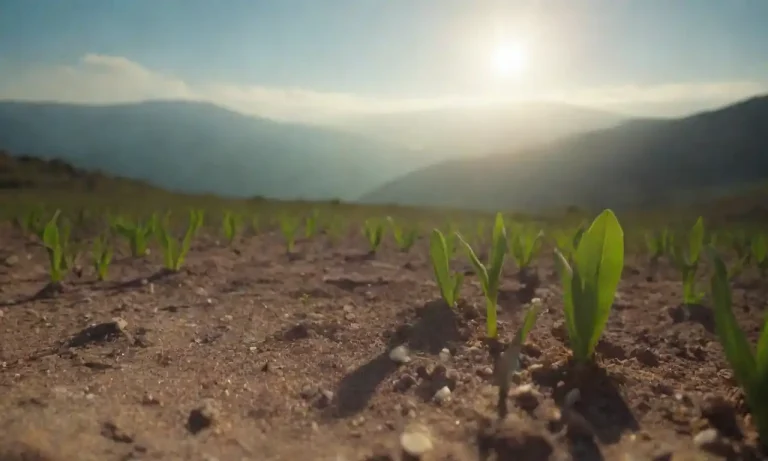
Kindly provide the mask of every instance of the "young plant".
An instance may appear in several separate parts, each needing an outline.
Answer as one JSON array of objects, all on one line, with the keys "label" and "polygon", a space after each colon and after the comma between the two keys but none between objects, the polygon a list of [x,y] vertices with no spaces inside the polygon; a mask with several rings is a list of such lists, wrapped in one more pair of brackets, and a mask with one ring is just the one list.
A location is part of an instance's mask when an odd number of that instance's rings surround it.
[{"label": "young plant", "polygon": [[646,245],[650,254],[650,261],[652,266],[656,267],[660,258],[664,256],[668,253],[669,241],[669,233],[666,228],[660,231],[651,232],[645,233],[645,239]]},{"label": "young plant", "polygon": [[300,220],[294,216],[284,215],[279,216],[279,224],[282,235],[285,239],[286,247],[286,252],[289,254],[293,252],[295,245],[296,233],[300,224]]},{"label": "young plant", "polygon": [[436,280],[442,297],[450,308],[454,308],[457,306],[461,287],[463,280],[463,273],[451,274],[450,267],[450,258],[445,239],[443,235],[438,229],[434,229],[431,236],[430,245],[430,256]]},{"label": "young plant", "polygon": [[364,226],[364,234],[369,244],[371,254],[375,254],[379,247],[383,239],[384,228],[383,224],[378,220],[370,219],[365,221]]},{"label": "young plant", "polygon": [[135,222],[130,222],[122,218],[115,219],[112,226],[116,233],[128,240],[132,257],[144,257],[147,253],[149,240],[152,235],[156,233],[158,225],[158,219],[156,214],[153,214],[149,221],[143,223],[138,220]]},{"label": "young plant", "polygon": [[305,237],[309,239],[316,235],[318,229],[318,225],[319,211],[315,209],[311,212],[309,216],[306,217],[305,222]]},{"label": "young plant", "polygon": [[712,298],[716,333],[723,348],[727,359],[733,369],[736,380],[742,388],[763,445],[768,449],[768,316],[765,320],[754,353],[745,335],[739,326],[732,310],[731,290],[729,284],[728,272],[721,258],[713,250],[712,257],[716,269],[711,279],[711,294]]},{"label": "young plant", "polygon": [[540,248],[541,241],[544,235],[542,231],[535,232],[530,229],[518,228],[509,236],[509,247],[510,253],[519,269],[523,272],[528,269],[536,253]]},{"label": "young plant", "polygon": [[93,258],[93,266],[99,281],[103,281],[107,279],[108,272],[113,256],[113,250],[105,235],[101,235],[95,238],[92,252]]},{"label": "young plant", "polygon": [[686,240],[678,240],[673,234],[670,238],[670,255],[673,261],[680,271],[682,276],[683,286],[683,300],[684,304],[690,305],[699,303],[704,295],[697,290],[695,283],[695,278],[704,242],[704,227],[703,220],[700,216],[689,233]]},{"label": "young plant", "polygon": [[172,234],[171,225],[168,218],[159,226],[159,238],[164,257],[165,268],[170,271],[174,272],[178,272],[181,268],[190,249],[192,240],[202,226],[204,215],[202,210],[190,210],[188,226],[184,236],[180,243]]},{"label": "young plant", "polygon": [[418,230],[413,227],[406,229],[400,226],[390,217],[387,217],[388,221],[392,229],[394,238],[397,245],[401,251],[406,252],[414,245],[418,236]]},{"label": "young plant", "polygon": [[64,277],[67,271],[69,266],[66,255],[66,249],[68,245],[69,232],[67,226],[59,226],[58,219],[60,212],[58,209],[53,216],[48,222],[43,229],[42,236],[43,243],[48,253],[50,282],[56,285],[60,284]]},{"label": "young plant", "polygon": [[570,345],[576,360],[582,362],[592,360],[596,346],[601,336],[609,316],[617,287],[620,280],[624,262],[624,236],[622,227],[614,214],[611,210],[604,210],[583,233],[570,261],[559,249],[554,250],[563,288],[565,325],[568,333]]},{"label": "young plant", "polygon": [[222,228],[224,235],[226,239],[230,245],[232,244],[239,233],[241,227],[242,221],[242,217],[230,211],[226,211],[223,218],[222,224]]},{"label": "young plant", "polygon": [[751,252],[752,258],[755,262],[762,278],[765,279],[768,274],[768,236],[764,233],[758,233],[753,239],[751,243]]},{"label": "young plant", "polygon": [[460,235],[456,234],[463,245],[467,253],[477,275],[480,279],[482,289],[486,299],[486,329],[487,337],[493,339],[497,338],[497,301],[502,269],[507,249],[507,237],[503,218],[501,213],[497,213],[493,230],[491,248],[488,264],[484,265],[479,259],[469,244]]}]

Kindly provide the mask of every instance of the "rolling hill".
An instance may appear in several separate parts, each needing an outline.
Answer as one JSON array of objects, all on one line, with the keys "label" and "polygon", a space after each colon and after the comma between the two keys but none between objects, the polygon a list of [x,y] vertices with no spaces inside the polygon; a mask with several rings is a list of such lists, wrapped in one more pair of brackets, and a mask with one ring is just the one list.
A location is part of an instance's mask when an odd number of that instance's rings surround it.
[{"label": "rolling hill", "polygon": [[446,161],[408,174],[363,196],[362,202],[459,207],[463,208],[536,210],[576,205],[584,208],[646,206],[682,203],[693,199],[726,194],[732,190],[768,181],[768,95],[751,99],[720,109],[673,120],[634,120],[613,128],[573,136],[520,153],[491,155],[479,159]]},{"label": "rolling hill", "polygon": [[113,106],[86,106],[65,104],[0,102],[0,147],[14,153],[63,160],[78,167],[146,181],[158,186],[183,192],[216,194],[230,196],[258,196],[287,199],[351,199],[384,182],[428,163],[404,148],[325,128],[277,122],[243,115],[210,104],[172,101],[157,101]]}]

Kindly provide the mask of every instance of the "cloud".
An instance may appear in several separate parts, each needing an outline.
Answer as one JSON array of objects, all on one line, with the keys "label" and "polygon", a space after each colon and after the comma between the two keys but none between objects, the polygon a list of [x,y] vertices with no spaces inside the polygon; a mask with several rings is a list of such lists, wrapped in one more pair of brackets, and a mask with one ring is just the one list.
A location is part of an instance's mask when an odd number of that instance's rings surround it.
[{"label": "cloud", "polygon": [[[86,54],[75,65],[44,67],[32,67],[16,73],[5,73],[0,78],[0,99],[48,101],[95,104],[134,102],[155,99],[179,99],[211,102],[243,113],[283,120],[318,122],[340,116],[371,113],[381,113],[504,103],[522,99],[518,97],[455,95],[427,98],[386,98],[337,92],[322,92],[299,88],[279,88],[254,85],[240,85],[218,82],[199,84],[189,83],[178,77],[150,69],[124,57],[93,54]],[[768,85],[762,82],[736,81],[732,82],[710,82],[676,83],[646,86],[634,85],[600,88],[574,88],[526,95],[525,100],[543,99],[600,108],[622,110],[649,115],[672,115],[724,104],[768,91]]]}]

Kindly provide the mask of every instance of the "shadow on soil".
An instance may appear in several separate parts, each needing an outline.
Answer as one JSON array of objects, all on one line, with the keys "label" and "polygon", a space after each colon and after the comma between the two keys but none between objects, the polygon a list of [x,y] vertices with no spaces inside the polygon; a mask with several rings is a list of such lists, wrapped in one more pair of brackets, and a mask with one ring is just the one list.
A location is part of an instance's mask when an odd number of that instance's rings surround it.
[{"label": "shadow on soil", "polygon": [[387,377],[394,373],[398,365],[389,358],[389,351],[393,348],[404,344],[412,351],[420,351],[436,355],[444,348],[450,348],[451,344],[466,339],[468,334],[461,326],[462,320],[441,300],[428,303],[415,311],[416,321],[402,325],[393,332],[387,340],[387,349],[373,359],[342,378],[336,392],[336,407],[332,417],[343,418],[351,416],[365,409],[376,390]]}]

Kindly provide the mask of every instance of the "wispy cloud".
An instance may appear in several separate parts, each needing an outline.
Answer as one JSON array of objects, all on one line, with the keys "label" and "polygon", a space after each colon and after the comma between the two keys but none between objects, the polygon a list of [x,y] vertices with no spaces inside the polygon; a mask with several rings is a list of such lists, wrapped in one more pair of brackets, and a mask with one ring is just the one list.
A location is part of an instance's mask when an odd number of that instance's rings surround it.
[{"label": "wispy cloud", "polygon": [[[128,102],[156,99],[179,99],[207,101],[244,113],[282,120],[319,121],[338,116],[492,104],[521,99],[495,96],[450,95],[430,98],[386,98],[337,92],[322,92],[299,88],[278,88],[255,85],[239,85],[222,82],[194,84],[175,76],[152,70],[124,57],[93,54],[86,54],[74,65],[28,68],[19,73],[0,76],[0,99],[51,101],[97,104]],[[672,115],[724,104],[768,91],[768,83],[752,81],[733,81],[729,82],[708,82],[674,83],[647,86],[631,85],[602,88],[577,88],[543,91],[525,96],[526,100],[544,99],[599,108],[638,112],[648,115]]]}]

